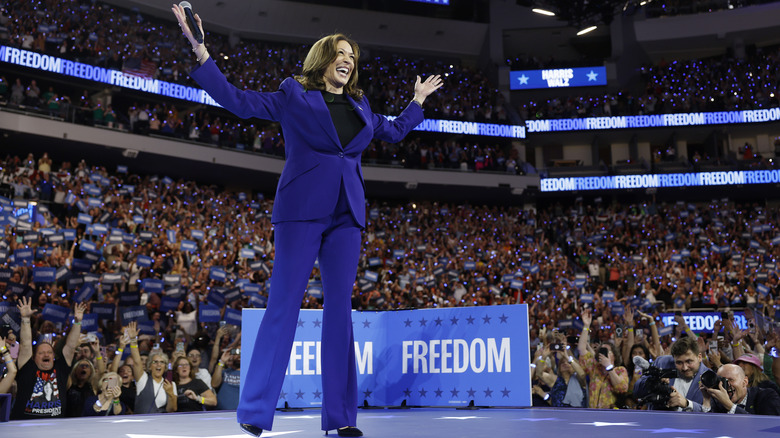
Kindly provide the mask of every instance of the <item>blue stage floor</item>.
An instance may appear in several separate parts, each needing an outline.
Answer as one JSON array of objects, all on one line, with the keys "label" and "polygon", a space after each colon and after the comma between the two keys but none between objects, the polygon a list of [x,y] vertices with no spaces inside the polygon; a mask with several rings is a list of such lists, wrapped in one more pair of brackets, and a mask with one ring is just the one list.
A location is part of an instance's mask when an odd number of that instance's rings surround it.
[{"label": "blue stage floor", "polygon": [[[647,436],[663,438],[684,437],[715,438],[736,437],[778,437],[780,433],[780,418],[776,417],[634,411],[535,409],[483,409],[466,411],[451,409],[414,408],[406,410],[384,409],[359,411],[358,424],[367,438],[430,437],[479,437],[502,438],[528,437],[603,438],[621,438]],[[144,415],[106,418],[98,417],[75,419],[23,421],[0,423],[0,438],[85,438],[89,437],[166,438],[246,438],[235,423],[234,411],[221,411],[189,414]],[[280,436],[291,437],[321,437],[319,410],[308,410],[303,412],[277,413],[274,432],[263,432],[263,437]]]}]

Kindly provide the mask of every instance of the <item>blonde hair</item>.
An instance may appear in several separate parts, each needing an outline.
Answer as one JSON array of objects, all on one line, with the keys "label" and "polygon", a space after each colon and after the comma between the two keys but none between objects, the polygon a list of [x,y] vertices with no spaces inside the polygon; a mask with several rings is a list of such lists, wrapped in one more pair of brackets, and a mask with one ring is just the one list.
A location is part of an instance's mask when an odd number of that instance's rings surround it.
[{"label": "blonde hair", "polygon": [[326,90],[325,83],[323,78],[326,68],[335,61],[338,55],[338,42],[345,41],[350,44],[354,53],[354,68],[350,77],[344,88],[345,93],[356,100],[362,100],[363,94],[363,90],[358,87],[358,62],[360,54],[359,47],[357,43],[342,34],[333,34],[324,37],[317,41],[310,49],[305,59],[301,76],[295,76],[295,79],[307,89],[318,90]]},{"label": "blonde hair", "polygon": [[88,381],[91,391],[93,395],[97,393],[98,386],[99,376],[92,362],[86,359],[81,359],[73,365],[70,372],[68,376],[66,387],[69,390],[76,382],[75,374],[77,373],[80,364],[88,364],[89,368],[91,371]]}]

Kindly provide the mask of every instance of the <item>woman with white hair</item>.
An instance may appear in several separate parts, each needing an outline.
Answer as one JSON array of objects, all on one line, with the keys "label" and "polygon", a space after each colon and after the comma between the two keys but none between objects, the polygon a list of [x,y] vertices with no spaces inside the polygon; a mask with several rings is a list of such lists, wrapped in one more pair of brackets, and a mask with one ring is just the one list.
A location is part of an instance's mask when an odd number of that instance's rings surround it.
[{"label": "woman with white hair", "polygon": [[127,329],[130,340],[131,356],[133,360],[133,372],[136,383],[136,397],[134,409],[134,413],[139,414],[170,412],[176,411],[175,402],[176,396],[172,382],[164,378],[164,373],[168,371],[169,359],[167,355],[160,351],[152,351],[149,355],[147,366],[148,372],[145,372],[138,348],[138,338],[137,325],[133,322],[128,325]]}]

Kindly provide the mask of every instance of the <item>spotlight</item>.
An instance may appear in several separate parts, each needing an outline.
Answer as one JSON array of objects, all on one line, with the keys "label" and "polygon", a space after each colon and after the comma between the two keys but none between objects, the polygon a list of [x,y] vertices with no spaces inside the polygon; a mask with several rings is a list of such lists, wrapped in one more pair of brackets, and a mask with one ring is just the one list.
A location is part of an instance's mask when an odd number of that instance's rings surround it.
[{"label": "spotlight", "polygon": [[555,13],[550,11],[538,8],[535,8],[531,11],[539,14],[549,16],[555,16]]},{"label": "spotlight", "polygon": [[597,26],[592,26],[588,27],[579,31],[576,35],[579,36],[583,35],[597,29]]}]

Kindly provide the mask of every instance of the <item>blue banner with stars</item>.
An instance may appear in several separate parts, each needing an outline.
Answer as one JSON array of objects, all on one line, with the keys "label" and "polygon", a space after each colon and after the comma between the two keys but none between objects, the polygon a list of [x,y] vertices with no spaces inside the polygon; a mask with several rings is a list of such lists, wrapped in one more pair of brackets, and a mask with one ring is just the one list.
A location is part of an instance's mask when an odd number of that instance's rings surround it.
[{"label": "blue banner with stars", "polygon": [[[358,373],[358,400],[361,405],[365,402],[372,406],[397,406],[403,403],[414,406],[467,406],[472,400],[476,406],[531,406],[531,385],[527,305],[407,310],[390,312],[353,312],[356,365]],[[277,406],[316,407],[322,404],[320,341],[323,314],[321,310],[301,310],[287,371]],[[248,371],[257,332],[266,309],[243,309],[241,382],[245,381],[244,374]]]},{"label": "blue banner with stars", "polygon": [[510,90],[537,89],[556,88],[595,86],[603,86],[607,84],[607,79],[606,68],[603,66],[595,66],[593,67],[585,67],[516,71],[510,71]]}]

